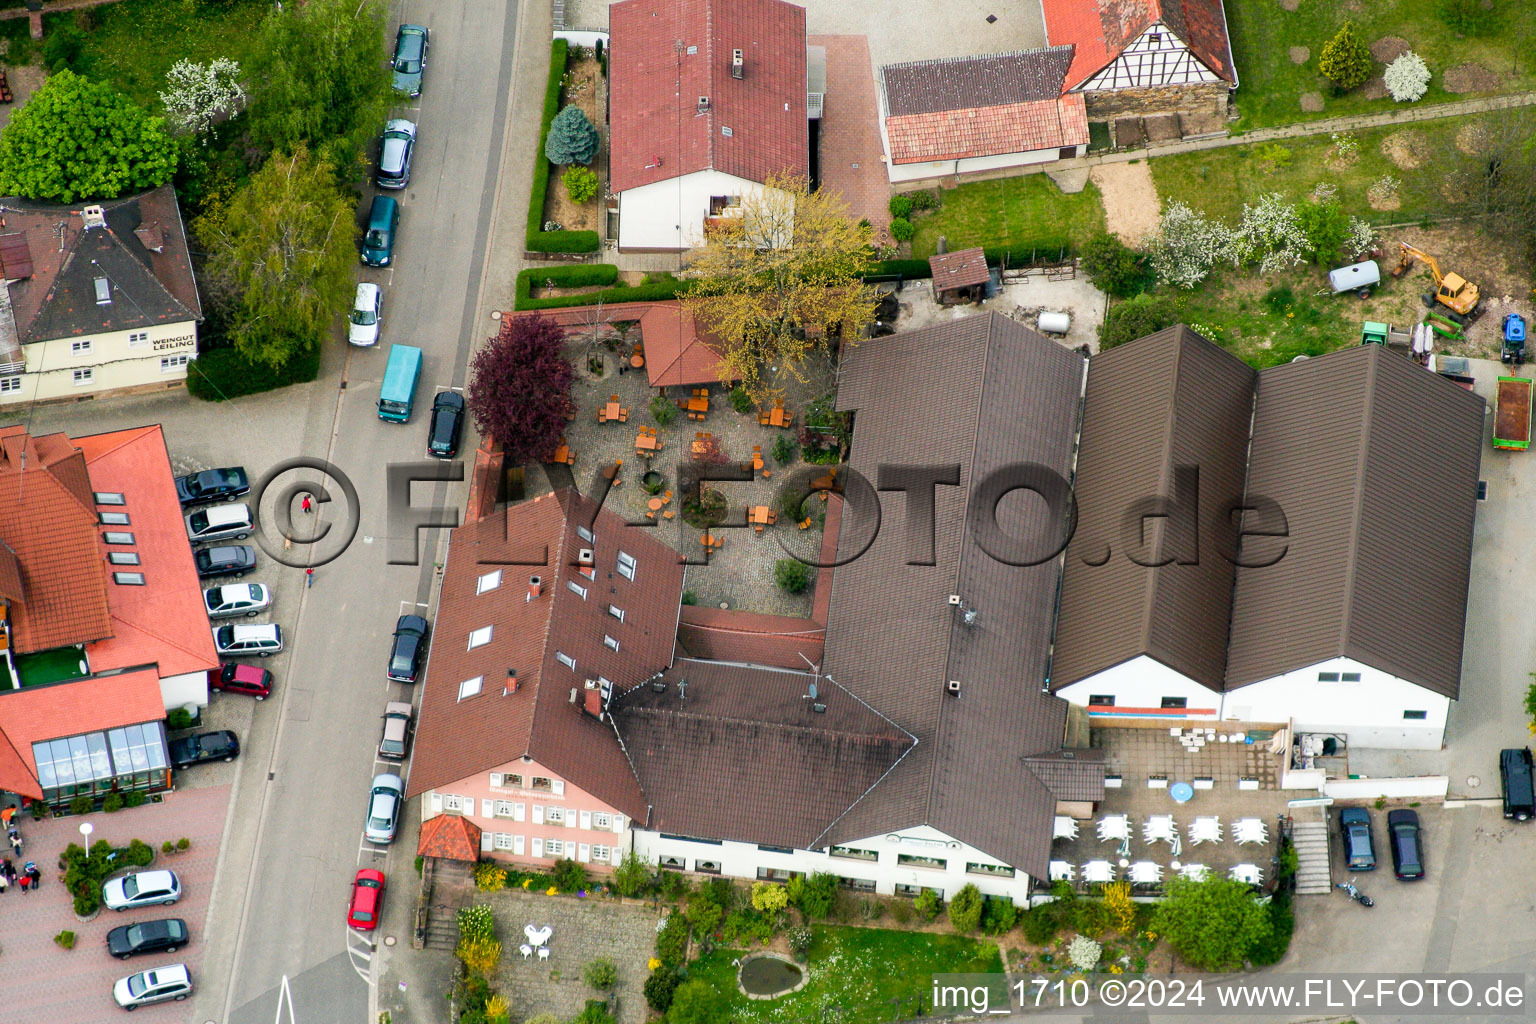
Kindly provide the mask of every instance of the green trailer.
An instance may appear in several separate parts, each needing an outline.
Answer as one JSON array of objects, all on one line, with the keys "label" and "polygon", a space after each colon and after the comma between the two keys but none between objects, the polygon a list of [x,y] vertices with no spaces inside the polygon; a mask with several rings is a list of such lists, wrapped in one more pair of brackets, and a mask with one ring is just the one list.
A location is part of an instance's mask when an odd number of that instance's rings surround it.
[{"label": "green trailer", "polygon": [[1501,376],[1498,380],[1498,395],[1492,443],[1495,448],[1509,450],[1527,450],[1531,445],[1531,399],[1533,384],[1531,379]]}]

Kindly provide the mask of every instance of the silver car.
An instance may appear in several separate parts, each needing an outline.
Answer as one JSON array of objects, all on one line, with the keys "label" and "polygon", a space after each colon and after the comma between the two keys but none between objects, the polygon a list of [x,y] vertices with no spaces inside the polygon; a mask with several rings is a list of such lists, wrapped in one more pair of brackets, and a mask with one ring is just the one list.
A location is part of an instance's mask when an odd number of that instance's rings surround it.
[{"label": "silver car", "polygon": [[403,801],[403,779],[392,773],[381,773],[373,778],[365,828],[365,840],[378,844],[390,844],[395,837],[399,817]]},{"label": "silver car", "polygon": [[204,591],[204,602],[209,618],[214,619],[238,616],[254,616],[269,608],[272,602],[271,590],[265,585],[241,583],[210,588]]},{"label": "silver car", "polygon": [[398,761],[403,761],[408,754],[413,730],[413,709],[410,703],[392,701],[387,703],[383,719],[383,729],[377,755],[380,759]]},{"label": "silver car", "polygon": [[378,169],[375,180],[378,187],[395,190],[406,188],[409,182],[412,157],[417,128],[414,123],[404,119],[393,119],[387,122],[381,141]]},{"label": "silver car", "polygon": [[102,903],[109,910],[120,911],[151,905],[169,905],[179,901],[182,895],[181,883],[174,872],[167,870],[151,870],[130,873],[107,881],[102,885]]},{"label": "silver car", "polygon": [[172,964],[140,972],[117,981],[113,988],[114,999],[121,1008],[131,1011],[139,1007],[170,1000],[181,1001],[186,999],[194,990],[188,967],[184,964]]},{"label": "silver car", "polygon": [[217,654],[221,656],[257,656],[264,657],[283,651],[283,640],[280,626],[273,624],[245,624],[213,627],[212,635]]}]

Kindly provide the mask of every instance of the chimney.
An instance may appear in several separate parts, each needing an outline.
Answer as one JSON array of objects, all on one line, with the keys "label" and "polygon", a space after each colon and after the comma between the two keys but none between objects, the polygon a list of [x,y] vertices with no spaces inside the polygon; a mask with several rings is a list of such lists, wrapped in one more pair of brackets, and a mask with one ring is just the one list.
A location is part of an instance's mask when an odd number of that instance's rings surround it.
[{"label": "chimney", "polygon": [[580,548],[578,554],[578,563],[583,566],[591,566],[594,562],[594,553],[593,549],[587,548]]},{"label": "chimney", "polygon": [[603,713],[603,699],[599,689],[588,689],[585,693],[584,709],[586,713],[601,720]]},{"label": "chimney", "polygon": [[739,80],[743,79],[744,75],[744,57],[742,49],[733,49],[732,54],[732,66],[731,73],[733,78]]},{"label": "chimney", "polygon": [[520,682],[515,668],[508,668],[503,690],[503,695],[508,696],[517,692],[520,688]]},{"label": "chimney", "polygon": [[954,679],[947,681],[946,689],[946,693],[952,696],[959,696],[961,689],[961,681]]},{"label": "chimney", "polygon": [[708,96],[700,95],[697,101],[697,113],[702,114],[707,113],[710,108],[710,100]]},{"label": "chimney", "polygon": [[135,230],[135,235],[145,248],[156,253],[162,253],[164,246],[164,238],[162,230],[157,220],[142,225]]},{"label": "chimney", "polygon": [[527,594],[525,598],[525,602],[529,602],[541,595],[542,581],[540,576],[535,575],[529,577]]},{"label": "chimney", "polygon": [[84,229],[88,230],[105,226],[104,211],[100,205],[89,205],[80,210]]}]

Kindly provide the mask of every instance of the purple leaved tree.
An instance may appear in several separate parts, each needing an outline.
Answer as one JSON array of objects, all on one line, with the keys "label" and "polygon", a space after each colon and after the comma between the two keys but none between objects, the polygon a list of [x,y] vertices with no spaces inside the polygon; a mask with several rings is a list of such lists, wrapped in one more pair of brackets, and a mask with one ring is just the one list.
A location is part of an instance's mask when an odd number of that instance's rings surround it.
[{"label": "purple leaved tree", "polygon": [[564,331],[552,321],[540,316],[522,317],[508,316],[502,320],[500,333],[474,357],[467,401],[480,434],[502,443],[509,465],[541,460],[553,452],[566,428],[574,368],[564,355]]}]

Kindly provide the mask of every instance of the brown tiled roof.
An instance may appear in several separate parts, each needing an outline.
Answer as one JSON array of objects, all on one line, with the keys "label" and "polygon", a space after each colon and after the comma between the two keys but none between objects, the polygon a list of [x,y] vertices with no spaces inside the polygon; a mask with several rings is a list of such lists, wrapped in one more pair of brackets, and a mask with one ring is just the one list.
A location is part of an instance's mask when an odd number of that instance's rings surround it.
[{"label": "brown tiled roof", "polygon": [[[611,48],[609,57],[611,189],[616,193],[709,168],[760,183],[779,171],[804,176],[809,173],[809,149],[804,8],[778,0],[626,0],[609,8]],[[744,73],[740,79],[731,77],[732,50],[744,50]],[[709,97],[708,111],[699,114],[699,97]]]},{"label": "brown tiled roof", "polygon": [[[646,800],[611,724],[583,713],[570,694],[582,695],[589,680],[607,679],[618,693],[643,681],[672,661],[683,571],[677,554],[645,529],[633,528],[570,488],[504,509],[452,532],[427,668],[409,786],[412,796],[486,771],[525,755],[631,817],[644,820]],[[634,557],[638,567],[633,582],[614,571],[620,550]],[[493,626],[491,640],[471,650],[467,645],[472,630]],[[477,594],[479,577],[500,568],[500,586]],[[481,677],[480,693],[460,699],[460,683]],[[577,558],[583,548],[595,551],[589,578]],[[543,579],[539,597],[529,600],[528,579],[535,574]],[[512,693],[504,686],[509,670],[517,672],[518,688]],[[595,541],[584,540],[576,531],[590,524]],[[624,611],[623,622],[608,613],[610,604]],[[605,635],[620,641],[616,652],[604,644]],[[557,658],[561,653],[576,661],[574,671]],[[587,590],[584,598],[568,587],[573,583]]]},{"label": "brown tiled roof", "polygon": [[[1065,564],[1051,672],[1053,691],[1144,654],[1217,691],[1223,686],[1230,605],[1235,568],[1224,552],[1231,552],[1236,539],[1226,509],[1242,495],[1255,374],[1247,365],[1182,325],[1095,355],[1090,362],[1074,485],[1080,518]],[[1179,539],[1164,528],[1169,520],[1148,520],[1153,538],[1162,538],[1163,550],[1128,551],[1132,538],[1129,514],[1153,498],[1176,500],[1176,471],[1189,466],[1198,474],[1198,499],[1190,504],[1199,547],[1175,551]]]},{"label": "brown tiled roof", "polygon": [[0,600],[11,601],[20,601],[24,599],[25,591],[22,580],[21,566],[14,551],[0,539]]},{"label": "brown tiled roof", "polygon": [[990,275],[983,249],[977,247],[931,256],[929,262],[935,289],[940,291],[986,284]]},{"label": "brown tiled roof", "polygon": [[657,387],[720,383],[722,371],[719,354],[711,345],[712,336],[698,329],[693,315],[678,301],[630,303],[524,311],[503,314],[515,317],[537,316],[551,320],[571,334],[598,324],[638,323],[646,361],[646,369],[650,384]]},{"label": "brown tiled roof", "polygon": [[1247,561],[1282,556],[1275,565],[1237,569],[1226,683],[1229,690],[1343,655],[1451,698],[1458,697],[1478,478],[1485,418],[1485,401],[1395,353],[1368,344],[1262,371],[1258,378],[1247,493],[1277,502],[1287,521],[1287,540],[1245,538],[1240,554]]},{"label": "brown tiled roof", "polygon": [[[983,551],[966,525],[971,489],[1005,465],[1031,460],[1067,477],[1071,464],[1083,368],[1082,356],[1005,317],[989,312],[862,343],[844,355],[837,407],[856,411],[851,466],[873,481],[887,463],[959,464],[960,486],[935,488],[935,566],[907,565],[905,495],[882,492],[882,533],[864,555],[837,569],[828,623],[826,673],[918,738],[918,745],[885,780],[836,824],[829,840],[843,842],[920,824],[929,825],[1034,875],[1046,874],[1055,799],[1044,782],[1019,760],[1030,755],[1050,757],[1062,747],[1066,710],[1064,702],[1043,692],[1060,560],[1024,567],[1005,566]],[[1000,527],[1011,537],[1042,537],[1057,527],[1040,502],[1013,497],[996,508]],[[953,593],[979,617],[972,626],[947,601]],[[948,679],[962,683],[959,697],[945,694]]]},{"label": "brown tiled roof", "polygon": [[1057,801],[1096,802],[1104,800],[1104,787],[1105,767],[1102,748],[1063,752],[1055,757],[1025,757],[1023,762],[1045,785]]},{"label": "brown tiled roof", "polygon": [[96,511],[83,454],[64,433],[34,437],[15,430],[0,437],[0,538],[14,553],[20,568],[23,599],[11,605],[13,643],[18,654],[98,640],[113,635],[107,590],[108,584]]},{"label": "brown tiled roof", "polygon": [[452,814],[442,814],[424,821],[421,826],[417,852],[419,856],[446,859],[473,863],[479,860],[482,829],[464,816]]},{"label": "brown tiled roof", "polygon": [[1081,94],[1071,94],[1056,99],[889,117],[886,121],[891,160],[896,164],[980,157],[1086,145],[1089,139],[1086,111]]},{"label": "brown tiled roof", "polygon": [[823,655],[825,626],[808,619],[697,606],[682,606],[678,637],[681,647],[695,658],[773,667],[803,671],[819,666]]},{"label": "brown tiled roof", "polygon": [[830,826],[890,770],[912,746],[912,737],[832,681],[820,679],[816,701],[827,709],[816,713],[808,696],[813,674],[684,660],[667,672],[665,693],[646,685],[630,691],[615,703],[617,722],[653,808],[648,827],[664,833],[806,848],[820,847]]},{"label": "brown tiled roof", "polygon": [[1075,50],[1064,88],[1073,89],[1118,58],[1122,50],[1159,20],[1209,69],[1229,83],[1236,85],[1222,0],[1041,0],[1047,38],[1055,45],[1072,45]]},{"label": "brown tiled roof", "polygon": [[1024,103],[1057,98],[1063,93],[1063,82],[1073,54],[1070,45],[1044,49],[947,58],[886,65],[880,69],[888,117]]}]

